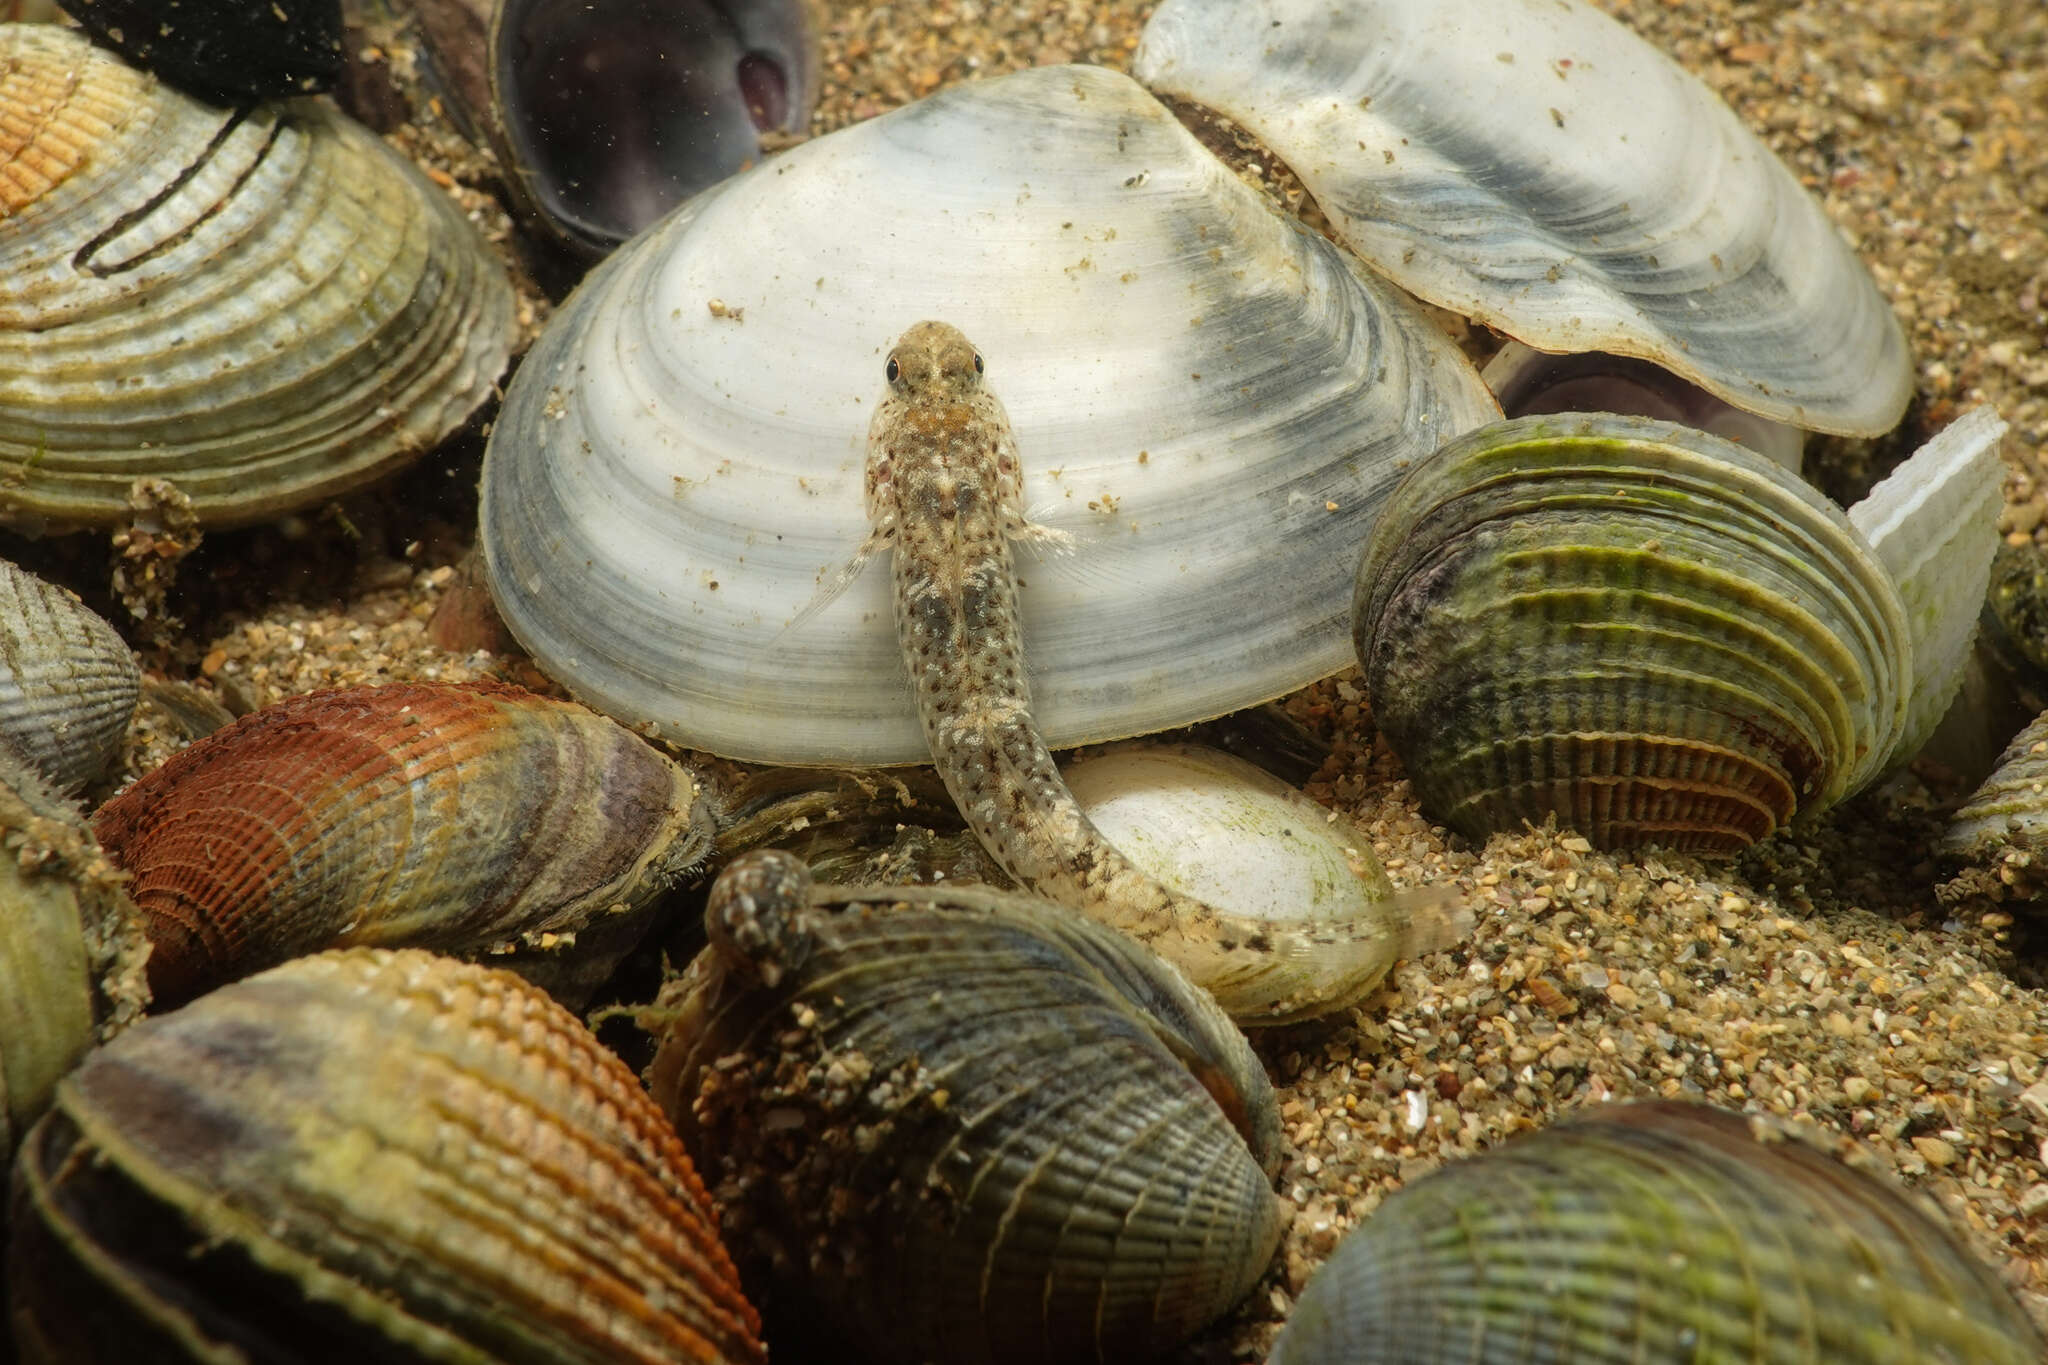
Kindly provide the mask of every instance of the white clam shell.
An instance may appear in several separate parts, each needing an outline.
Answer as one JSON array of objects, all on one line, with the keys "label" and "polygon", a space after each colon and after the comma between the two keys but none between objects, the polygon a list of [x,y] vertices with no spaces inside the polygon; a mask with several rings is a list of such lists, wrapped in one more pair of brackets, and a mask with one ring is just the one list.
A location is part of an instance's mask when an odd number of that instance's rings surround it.
[{"label": "white clam shell", "polygon": [[789,627],[866,536],[860,490],[865,438],[890,343],[912,321],[943,317],[975,340],[1015,427],[1031,513],[1080,542],[1061,560],[1020,553],[1023,623],[1039,725],[1054,747],[1147,732],[1246,706],[1294,689],[1347,663],[1347,570],[1380,502],[1408,462],[1497,412],[1472,369],[1425,317],[1327,243],[1272,212],[1128,78],[1096,68],[1063,66],[972,84],[804,145],[700,196],[606,262],[559,312],[512,384],[485,461],[481,523],[490,581],[507,624],[547,671],[596,708],[682,744],[766,762],[899,763],[928,756],[892,630],[887,569],[877,562],[822,613]]},{"label": "white clam shell", "polygon": [[1570,0],[1166,0],[1148,24],[1132,68],[1152,89],[1198,101],[1244,124],[1294,168],[1339,231],[1374,267],[1429,301],[1471,315],[1544,351],[1608,351],[1654,360],[1739,406],[1810,429],[1871,436],[1894,426],[1911,391],[1903,330],[1852,251],[1785,167],[1709,89],[1616,21]]},{"label": "white clam shell", "polygon": [[74,31],[40,24],[0,25],[0,255],[0,520],[35,530],[120,521],[129,516],[128,490],[137,478],[171,479],[207,525],[260,520],[363,484],[437,444],[487,399],[512,340],[512,291],[503,270],[455,202],[373,134],[316,99],[264,102],[230,110],[188,97],[127,66]]}]

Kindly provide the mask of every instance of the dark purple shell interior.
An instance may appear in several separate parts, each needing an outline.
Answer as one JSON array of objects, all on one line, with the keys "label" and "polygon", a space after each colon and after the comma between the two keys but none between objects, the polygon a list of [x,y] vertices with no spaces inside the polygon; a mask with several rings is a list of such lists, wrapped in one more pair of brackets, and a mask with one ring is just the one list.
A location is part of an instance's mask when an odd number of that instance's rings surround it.
[{"label": "dark purple shell interior", "polygon": [[574,246],[601,254],[692,195],[758,160],[763,131],[797,132],[806,125],[815,96],[815,53],[805,5],[799,0],[506,0],[495,25],[494,71],[499,120],[531,206]]}]

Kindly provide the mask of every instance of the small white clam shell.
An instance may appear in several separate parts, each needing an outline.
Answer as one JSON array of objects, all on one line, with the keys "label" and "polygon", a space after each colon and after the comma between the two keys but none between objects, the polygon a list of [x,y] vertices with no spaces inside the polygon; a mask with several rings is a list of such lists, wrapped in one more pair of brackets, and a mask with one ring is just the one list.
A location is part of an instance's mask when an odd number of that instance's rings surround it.
[{"label": "small white clam shell", "polygon": [[1370,903],[1391,898],[1393,890],[1362,834],[1258,766],[1232,755],[1198,745],[1147,743],[1125,745],[1076,759],[1061,768],[1069,788],[1105,837],[1139,866],[1182,892],[1246,916],[1277,918],[1352,918]]},{"label": "small white clam shell", "polygon": [[1142,733],[1256,704],[1344,666],[1347,562],[1405,463],[1497,412],[1472,369],[1427,319],[1329,244],[1272,212],[1128,78],[1096,68],[1063,66],[972,84],[804,145],[701,195],[607,261],[560,311],[511,386],[485,462],[480,519],[491,584],[507,623],[544,669],[598,709],[692,747],[767,762],[902,763],[927,757],[892,629],[887,569],[877,563],[821,614],[790,624],[865,538],[860,472],[888,345],[912,321],[942,317],[973,337],[1014,424],[1032,516],[1075,535],[1079,548],[1064,560],[1020,554],[1024,630],[1038,722],[1054,747]]},{"label": "small white clam shell", "polygon": [[1294,1018],[1329,1012],[1368,995],[1396,961],[1449,947],[1471,931],[1471,914],[1442,888],[1396,893],[1363,833],[1281,780],[1244,759],[1200,745],[1140,741],[1081,757],[1061,767],[1069,789],[1106,839],[1143,870],[1174,889],[1230,913],[1269,924],[1275,929],[1344,925],[1347,950],[1316,962],[1295,961],[1277,953],[1266,974],[1277,997],[1296,992],[1314,1001]]},{"label": "small white clam shell", "polygon": [[1376,268],[1431,302],[1471,315],[1545,351],[1605,351],[1651,359],[1740,406],[1809,429],[1870,436],[1891,428],[1902,412],[1912,385],[1903,332],[1866,271],[1792,175],[1709,89],[1613,19],[1572,0],[1166,0],[1149,23],[1132,68],[1153,89],[1198,101],[1244,124],[1290,164],[1343,235]]}]

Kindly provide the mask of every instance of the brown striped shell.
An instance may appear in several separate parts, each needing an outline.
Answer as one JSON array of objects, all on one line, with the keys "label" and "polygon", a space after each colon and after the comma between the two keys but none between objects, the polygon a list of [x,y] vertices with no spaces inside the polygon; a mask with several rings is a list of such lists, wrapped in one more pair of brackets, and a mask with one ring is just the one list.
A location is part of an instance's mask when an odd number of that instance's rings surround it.
[{"label": "brown striped shell", "polygon": [[421,946],[469,954],[520,944],[539,947],[603,927],[601,917],[638,908],[706,852],[711,810],[693,775],[611,720],[499,683],[370,687],[308,694],[266,708],[193,744],[103,806],[94,823],[109,853],[126,870],[154,946],[149,977],[160,1000],[178,1000],[295,955],[345,945]]},{"label": "brown striped shell", "polygon": [[1446,1168],[1394,1194],[1348,1236],[1302,1292],[1270,1365],[1327,1365],[1368,1360],[1384,1365],[1672,1365],[1706,1361],[1780,1365],[2038,1365],[2048,1348],[2008,1289],[1936,1217],[1896,1188],[1794,1139],[1771,1123],[1699,1105],[1651,1103],[1608,1106]]},{"label": "brown striped shell", "polygon": [[483,402],[506,361],[512,337],[512,294],[504,272],[455,202],[373,135],[320,101],[306,99],[221,108],[173,91],[70,30],[43,24],[0,25],[0,478],[0,522],[57,528],[125,520],[130,486],[141,477],[171,480],[206,525],[256,521],[362,484],[439,443]]},{"label": "brown striped shell", "polygon": [[1005,1362],[1137,1361],[1159,1354],[1231,1307],[1264,1272],[1284,1221],[1266,1173],[1278,1165],[1280,1119],[1269,1082],[1239,1031],[1181,973],[1130,940],[1047,902],[965,888],[816,887],[799,859],[770,850],[735,859],[713,888],[705,917],[712,944],[664,994],[657,1011],[669,1018],[650,1084],[724,1204],[732,1244],[762,1251],[791,1314],[829,1323],[835,1351],[875,1361]]},{"label": "brown striped shell", "polygon": [[8,1276],[18,1342],[32,1365],[139,1361],[503,1362],[507,1365],[610,1365],[764,1361],[754,1318],[718,1241],[708,1198],[673,1131],[628,1069],[568,1013],[516,976],[411,951],[349,950],[291,962],[139,1025],[93,1054],[60,1087],[55,1107],[30,1135],[16,1169]]},{"label": "brown striped shell", "polygon": [[0,561],[0,741],[45,775],[61,791],[72,791],[106,772],[116,758],[137,703],[141,679],[134,658],[117,632],[71,593],[5,561]]}]

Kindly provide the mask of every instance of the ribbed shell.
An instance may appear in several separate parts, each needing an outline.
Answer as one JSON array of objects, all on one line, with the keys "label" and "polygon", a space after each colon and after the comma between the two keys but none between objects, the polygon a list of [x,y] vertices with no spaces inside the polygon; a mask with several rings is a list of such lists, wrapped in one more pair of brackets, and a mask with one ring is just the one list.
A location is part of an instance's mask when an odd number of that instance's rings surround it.
[{"label": "ribbed shell", "polygon": [[[796,1312],[823,1312],[855,1354],[875,1361],[1011,1362],[1138,1361],[1163,1351],[1224,1311],[1255,1283],[1276,1247],[1282,1213],[1259,1163],[1277,1161],[1278,1117],[1269,1083],[1242,1038],[1205,995],[1132,942],[1043,902],[968,890],[900,888],[858,893],[786,880],[789,855],[751,854],[723,874],[706,912],[714,943],[663,1002],[678,1009],[656,1061],[651,1086],[724,1201],[733,1238],[767,1249]],[[1253,1135],[1250,1150],[1225,1108]]]},{"label": "ribbed shell", "polygon": [[1867,271],[1800,182],[1703,83],[1593,4],[1553,0],[1166,0],[1147,24],[1132,70],[1151,89],[1207,105],[1249,128],[1299,175],[1340,234],[1369,264],[1414,293],[1550,352],[1602,351],[1651,359],[1747,410],[1810,429],[1877,436],[1898,422],[1913,388],[1904,332]]},{"label": "ribbed shell", "polygon": [[1729,1112],[1681,1104],[1637,1104],[1608,1108],[1457,1163],[1393,1195],[1345,1239],[1304,1290],[1271,1359],[1277,1365],[1685,1365],[1709,1361],[1767,1365],[2039,1365],[2048,1349],[2008,1290],[1939,1222],[1895,1188]]},{"label": "ribbed shell", "polygon": [[373,687],[315,693],[282,701],[198,741],[107,803],[94,820],[108,853],[134,877],[129,886],[155,945],[149,976],[159,999],[178,1000],[295,955],[345,945],[423,946],[466,954],[595,928],[608,913],[640,906],[708,849],[711,815],[692,775],[613,722],[582,709],[497,683]]},{"label": "ribbed shell", "polygon": [[1726,440],[1647,419],[1526,417],[1450,442],[1397,488],[1360,565],[1354,631],[1379,726],[1406,766],[1427,811],[1474,837],[1556,815],[1602,845],[1652,842],[1701,851],[1731,851],[1861,787],[1892,759],[1908,719],[1913,643],[1897,587],[1845,515],[1780,467]]},{"label": "ribbed shell", "polygon": [[1957,860],[1990,861],[2009,851],[2039,856],[2048,852],[2048,713],[2041,714],[2016,737],[1999,757],[1996,769],[1955,814],[1939,845],[1944,854]]},{"label": "ribbed shell", "polygon": [[115,630],[70,593],[6,561],[0,561],[0,740],[46,776],[59,790],[72,791],[107,771],[118,754],[139,697],[140,676],[134,657]]},{"label": "ribbed shell", "polygon": [[233,110],[203,104],[130,69],[74,31],[34,24],[0,26],[0,417],[0,520],[28,526],[106,523],[126,517],[129,485],[142,476],[171,479],[208,525],[258,520],[361,484],[435,445],[480,405],[505,364],[511,340],[511,290],[503,271],[453,201],[373,136],[317,100],[269,103]]},{"label": "ribbed shell", "polygon": [[753,1311],[740,1295],[704,1190],[674,1133],[629,1071],[569,1014],[515,976],[413,952],[354,950],[289,963],[138,1026],[95,1053],[66,1083],[17,1164],[9,1276],[19,1337],[29,1362],[197,1361],[520,1362],[539,1365],[763,1361]]}]

